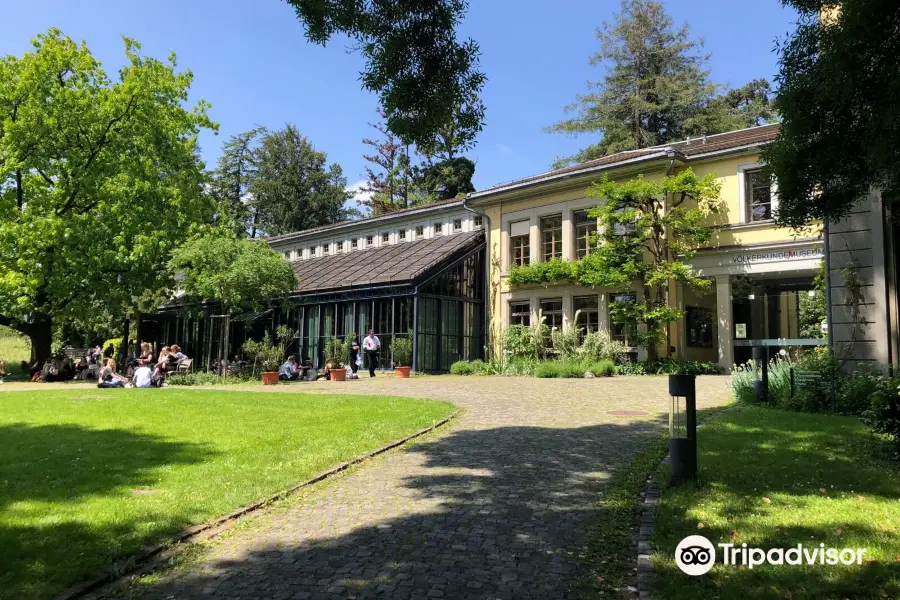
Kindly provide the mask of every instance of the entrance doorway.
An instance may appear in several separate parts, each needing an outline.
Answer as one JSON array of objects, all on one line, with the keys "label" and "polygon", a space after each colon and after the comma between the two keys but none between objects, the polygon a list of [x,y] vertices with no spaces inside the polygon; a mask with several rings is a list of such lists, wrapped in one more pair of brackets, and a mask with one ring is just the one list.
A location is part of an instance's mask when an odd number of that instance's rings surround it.
[{"label": "entrance doorway", "polygon": [[821,328],[821,317],[824,310],[824,297],[815,289],[813,277],[786,279],[755,279],[747,277],[738,277],[733,280],[733,300],[734,362],[740,365],[750,360],[752,346],[763,346],[767,348],[767,358],[771,359],[783,350],[824,345]]}]

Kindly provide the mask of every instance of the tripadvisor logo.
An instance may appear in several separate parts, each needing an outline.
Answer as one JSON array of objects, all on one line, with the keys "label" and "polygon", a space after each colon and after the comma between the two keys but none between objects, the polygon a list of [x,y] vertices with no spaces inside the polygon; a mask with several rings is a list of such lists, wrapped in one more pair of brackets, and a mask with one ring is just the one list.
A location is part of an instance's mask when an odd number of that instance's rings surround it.
[{"label": "tripadvisor logo", "polygon": [[[824,544],[808,547],[801,544],[788,548],[773,548],[766,550],[742,544],[722,543],[718,545],[722,552],[722,564],[729,566],[745,566],[751,569],[764,564],[777,565],[823,565],[834,566],[839,564],[848,565],[861,565],[867,548],[826,548]],[[683,539],[676,548],[675,555],[676,564],[685,573],[692,576],[702,575],[708,572],[716,562],[716,548],[706,537],[696,535],[692,535]]]}]

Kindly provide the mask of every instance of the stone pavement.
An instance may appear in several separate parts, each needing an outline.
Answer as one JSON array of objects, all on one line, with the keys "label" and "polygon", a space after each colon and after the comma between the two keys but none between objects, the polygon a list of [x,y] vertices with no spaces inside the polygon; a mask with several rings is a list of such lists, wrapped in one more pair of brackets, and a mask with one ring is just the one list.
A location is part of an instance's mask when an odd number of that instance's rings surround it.
[{"label": "stone pavement", "polygon": [[[388,394],[451,400],[466,409],[464,414],[441,433],[386,456],[321,487],[302,500],[289,500],[212,544],[191,570],[166,573],[140,591],[141,598],[451,598],[566,598],[575,596],[580,557],[596,514],[594,506],[611,471],[664,426],[668,398],[666,378],[643,377],[585,380],[548,380],[516,378],[380,377],[343,384],[320,382],[276,387],[277,392]],[[727,399],[726,377],[697,378],[700,409],[721,404]],[[647,411],[647,415],[611,416],[613,410]]]}]

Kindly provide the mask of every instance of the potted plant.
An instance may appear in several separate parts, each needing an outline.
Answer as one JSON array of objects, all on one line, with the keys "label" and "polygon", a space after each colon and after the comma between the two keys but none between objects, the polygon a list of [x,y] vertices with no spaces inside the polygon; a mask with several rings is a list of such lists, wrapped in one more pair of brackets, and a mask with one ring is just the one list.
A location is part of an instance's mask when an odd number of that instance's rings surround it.
[{"label": "potted plant", "polygon": [[280,382],[278,370],[283,359],[287,348],[294,336],[293,331],[283,326],[277,330],[277,344],[272,339],[267,332],[261,341],[249,340],[243,345],[242,350],[244,355],[253,368],[254,373],[261,371],[261,377],[263,385],[276,385]]},{"label": "potted plant", "polygon": [[346,340],[342,340],[334,336],[326,343],[325,352],[326,361],[330,363],[330,373],[332,381],[346,381],[346,364],[349,348],[349,342]]},{"label": "potted plant", "polygon": [[391,346],[395,368],[395,373],[402,378],[408,378],[410,375],[410,369],[413,347],[411,335],[408,337],[397,337],[392,341]]}]

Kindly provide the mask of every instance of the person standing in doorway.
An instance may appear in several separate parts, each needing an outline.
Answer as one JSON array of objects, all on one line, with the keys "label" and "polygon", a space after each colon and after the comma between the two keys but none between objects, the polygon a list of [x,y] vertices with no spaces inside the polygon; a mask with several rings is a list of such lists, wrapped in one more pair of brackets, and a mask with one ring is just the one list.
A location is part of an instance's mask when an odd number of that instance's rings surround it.
[{"label": "person standing in doorway", "polygon": [[368,364],[370,377],[375,377],[375,369],[377,368],[378,356],[378,351],[380,348],[380,339],[375,335],[374,330],[370,329],[368,335],[364,340],[363,347]]}]

